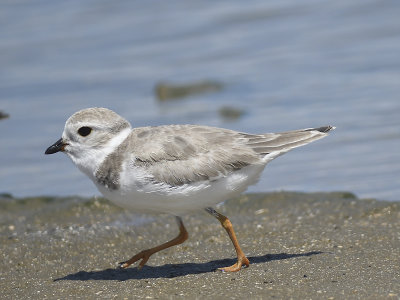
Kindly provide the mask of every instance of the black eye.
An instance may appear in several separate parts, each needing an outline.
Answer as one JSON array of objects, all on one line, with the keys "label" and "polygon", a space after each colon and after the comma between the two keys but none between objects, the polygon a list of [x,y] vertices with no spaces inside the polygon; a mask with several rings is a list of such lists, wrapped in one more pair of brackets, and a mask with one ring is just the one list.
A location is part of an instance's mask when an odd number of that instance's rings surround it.
[{"label": "black eye", "polygon": [[79,128],[78,131],[79,134],[84,137],[89,135],[91,133],[92,129],[92,128],[84,126],[84,127]]}]

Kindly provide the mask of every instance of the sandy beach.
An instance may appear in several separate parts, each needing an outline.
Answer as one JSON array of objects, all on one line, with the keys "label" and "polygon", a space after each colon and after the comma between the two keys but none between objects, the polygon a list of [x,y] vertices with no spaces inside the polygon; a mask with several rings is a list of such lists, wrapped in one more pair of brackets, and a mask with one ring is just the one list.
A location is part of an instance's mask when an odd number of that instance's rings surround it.
[{"label": "sandy beach", "polygon": [[311,194],[278,192],[263,194],[247,194],[227,202],[219,207],[219,211],[227,215],[233,223],[240,243],[250,262],[250,267],[235,273],[224,273],[214,270],[234,263],[235,253],[230,241],[218,221],[202,211],[183,217],[190,239],[181,245],[155,254],[141,271],[133,267],[124,270],[115,269],[118,262],[129,258],[137,252],[173,238],[178,232],[174,217],[166,215],[157,216],[132,214],[114,206],[104,199],[60,198],[46,197],[15,199],[7,195],[0,196],[0,246],[1,252],[0,299],[131,299],[135,298],[158,299],[173,298],[244,299],[400,299],[400,202],[392,202],[358,199],[351,193],[315,193]]}]

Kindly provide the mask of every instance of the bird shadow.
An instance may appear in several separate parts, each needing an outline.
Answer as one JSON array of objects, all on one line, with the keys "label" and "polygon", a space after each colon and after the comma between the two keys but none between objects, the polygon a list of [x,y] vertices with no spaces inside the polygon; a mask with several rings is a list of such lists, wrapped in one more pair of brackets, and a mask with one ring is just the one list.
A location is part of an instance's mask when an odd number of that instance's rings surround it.
[{"label": "bird shadow", "polygon": [[[144,266],[140,271],[136,268],[120,269],[108,269],[97,271],[81,271],[58,278],[53,280],[54,282],[64,280],[75,280],[79,281],[96,280],[107,280],[124,281],[132,279],[170,278],[185,276],[191,274],[197,274],[213,272],[218,268],[228,266],[236,263],[236,259],[222,259],[220,260],[215,260],[203,263],[192,263],[172,264],[168,264],[161,266]],[[264,263],[269,261],[289,259],[299,257],[305,257],[325,253],[320,251],[307,252],[309,253],[293,254],[282,253],[278,254],[269,254],[258,256],[248,257],[251,264],[255,264]]]}]

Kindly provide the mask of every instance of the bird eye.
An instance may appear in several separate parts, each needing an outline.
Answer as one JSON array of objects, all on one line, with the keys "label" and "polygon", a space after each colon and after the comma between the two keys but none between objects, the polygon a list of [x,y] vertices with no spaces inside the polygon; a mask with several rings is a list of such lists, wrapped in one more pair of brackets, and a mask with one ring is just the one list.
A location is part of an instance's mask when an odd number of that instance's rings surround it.
[{"label": "bird eye", "polygon": [[84,126],[84,127],[79,128],[78,131],[79,135],[83,136],[83,137],[87,136],[91,133],[92,129],[92,128]]}]

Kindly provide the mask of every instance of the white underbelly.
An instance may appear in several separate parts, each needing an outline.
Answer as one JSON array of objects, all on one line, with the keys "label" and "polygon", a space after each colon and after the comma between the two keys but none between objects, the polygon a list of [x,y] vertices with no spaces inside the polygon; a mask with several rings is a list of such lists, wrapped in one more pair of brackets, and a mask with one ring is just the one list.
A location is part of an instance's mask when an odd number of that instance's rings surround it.
[{"label": "white underbelly", "polygon": [[121,184],[119,189],[111,190],[97,184],[99,191],[108,199],[119,206],[137,212],[169,213],[175,215],[181,215],[181,214],[215,205],[231,198],[245,191],[249,185],[256,183],[260,174],[264,168],[264,165],[253,165],[234,172],[225,177],[210,181],[207,180],[183,185],[176,187],[171,187],[165,184],[156,184],[152,183],[142,184],[137,184],[133,179],[121,173]]}]

